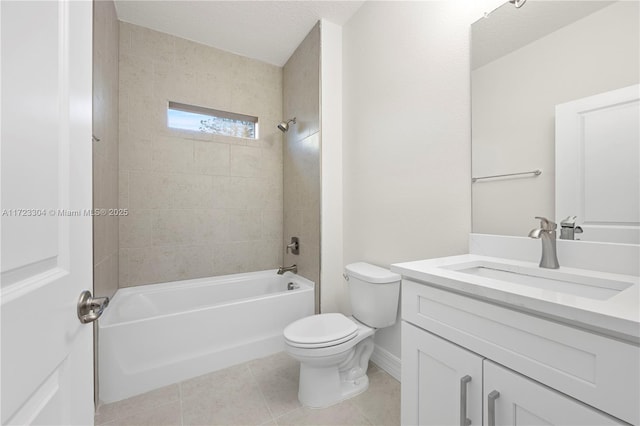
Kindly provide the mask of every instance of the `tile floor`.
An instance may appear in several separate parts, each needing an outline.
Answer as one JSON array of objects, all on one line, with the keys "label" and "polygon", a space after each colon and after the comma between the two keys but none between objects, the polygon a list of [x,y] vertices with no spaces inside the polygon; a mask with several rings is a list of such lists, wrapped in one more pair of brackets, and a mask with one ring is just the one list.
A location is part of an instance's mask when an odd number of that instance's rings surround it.
[{"label": "tile floor", "polygon": [[182,425],[342,425],[381,425],[388,426],[400,424],[400,383],[370,362],[369,373],[370,385],[367,391],[353,398],[325,409],[310,409],[301,406],[297,399],[299,364],[284,353],[278,354],[194,378],[121,401],[100,406],[95,417],[95,425],[137,425],[141,426]]}]

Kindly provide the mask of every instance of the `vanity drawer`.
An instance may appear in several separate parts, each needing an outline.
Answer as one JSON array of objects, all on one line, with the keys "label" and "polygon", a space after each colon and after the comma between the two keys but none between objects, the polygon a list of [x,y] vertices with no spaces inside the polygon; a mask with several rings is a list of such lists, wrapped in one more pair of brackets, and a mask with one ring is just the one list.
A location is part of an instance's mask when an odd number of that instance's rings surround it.
[{"label": "vanity drawer", "polygon": [[409,280],[402,279],[402,315],[403,319],[516,371],[632,424],[640,424],[640,411],[637,404],[640,399],[640,347],[605,337],[555,322]]}]

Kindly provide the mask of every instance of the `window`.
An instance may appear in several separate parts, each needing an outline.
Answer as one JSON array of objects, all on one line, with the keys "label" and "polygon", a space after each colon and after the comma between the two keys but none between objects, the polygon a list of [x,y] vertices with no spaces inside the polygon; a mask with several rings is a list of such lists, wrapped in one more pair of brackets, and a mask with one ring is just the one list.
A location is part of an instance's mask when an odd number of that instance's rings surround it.
[{"label": "window", "polygon": [[257,139],[258,127],[258,118],[252,116],[229,112],[221,111],[209,108],[178,103],[170,101],[168,105],[168,127],[176,129],[186,130],[244,138]]}]

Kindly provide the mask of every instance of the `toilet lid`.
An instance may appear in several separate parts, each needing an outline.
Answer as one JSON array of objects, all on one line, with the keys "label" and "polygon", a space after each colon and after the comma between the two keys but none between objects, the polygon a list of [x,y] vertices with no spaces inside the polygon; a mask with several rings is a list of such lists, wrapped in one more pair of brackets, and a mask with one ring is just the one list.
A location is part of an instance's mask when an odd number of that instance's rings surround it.
[{"label": "toilet lid", "polygon": [[356,324],[344,315],[337,313],[329,313],[310,316],[294,322],[285,328],[284,332],[284,336],[287,341],[294,346],[307,347],[313,347],[330,346],[336,344],[342,343],[351,339],[357,334],[358,328]]}]

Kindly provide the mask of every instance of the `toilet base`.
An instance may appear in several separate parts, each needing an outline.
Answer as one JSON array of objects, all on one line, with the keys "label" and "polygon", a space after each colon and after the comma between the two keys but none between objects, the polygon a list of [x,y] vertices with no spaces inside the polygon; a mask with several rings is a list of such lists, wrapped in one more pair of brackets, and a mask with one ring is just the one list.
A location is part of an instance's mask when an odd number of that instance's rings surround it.
[{"label": "toilet base", "polygon": [[314,363],[301,362],[298,399],[303,405],[312,408],[325,408],[355,396],[363,392],[368,388],[369,380],[366,374],[369,359],[374,348],[373,337],[367,337],[354,348],[343,355],[344,359],[331,365],[326,365],[319,366]]},{"label": "toilet base", "polygon": [[369,385],[369,379],[367,375],[365,375],[355,380],[349,381],[345,381],[341,382],[342,397],[341,401],[351,398],[360,394],[367,390]]},{"label": "toilet base", "polygon": [[300,384],[298,396],[299,401],[305,406],[312,408],[325,408],[355,396],[367,390],[369,384],[369,380],[366,374],[358,379],[346,381],[341,381],[336,368],[320,369],[311,369],[301,364],[300,375]]}]

